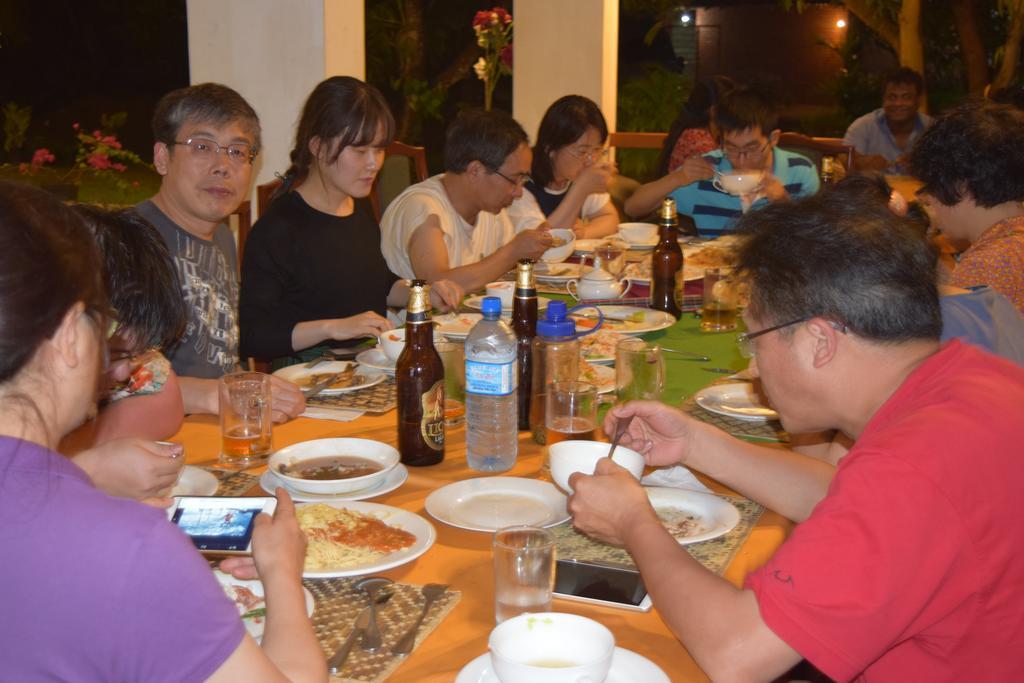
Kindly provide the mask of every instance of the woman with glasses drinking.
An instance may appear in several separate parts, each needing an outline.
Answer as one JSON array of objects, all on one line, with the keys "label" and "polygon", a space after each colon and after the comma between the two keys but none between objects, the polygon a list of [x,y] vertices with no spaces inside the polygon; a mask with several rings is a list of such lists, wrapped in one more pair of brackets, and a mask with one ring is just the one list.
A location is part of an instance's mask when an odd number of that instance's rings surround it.
[{"label": "woman with glasses drinking", "polygon": [[[747,210],[760,208],[771,202],[812,195],[818,191],[820,183],[814,163],[804,156],[775,147],[779,138],[778,113],[772,98],[756,88],[741,86],[724,93],[715,108],[714,117],[719,134],[721,147],[702,156],[688,158],[681,168],[639,188],[625,203],[626,214],[642,218],[655,210],[667,195],[675,200],[678,212],[692,217],[701,237],[715,237],[731,232],[737,219]],[[750,190],[738,190],[723,183],[723,175],[741,173],[754,177],[754,184]]]},{"label": "woman with glasses drinking", "polygon": [[607,159],[607,124],[598,106],[587,98],[575,94],[560,98],[548,108],[541,122],[533,152],[531,180],[526,183],[524,195],[514,201],[508,211],[517,231],[535,228],[546,222],[551,228],[573,229],[578,238],[600,238],[617,231],[619,217],[608,192],[608,186],[617,169]]}]

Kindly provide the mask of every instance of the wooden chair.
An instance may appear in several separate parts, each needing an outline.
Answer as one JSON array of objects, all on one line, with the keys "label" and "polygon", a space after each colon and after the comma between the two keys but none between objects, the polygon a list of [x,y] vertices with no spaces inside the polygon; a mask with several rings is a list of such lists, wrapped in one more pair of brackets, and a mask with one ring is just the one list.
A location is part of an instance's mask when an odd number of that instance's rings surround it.
[{"label": "wooden chair", "polygon": [[[426,180],[429,174],[427,166],[425,148],[411,145],[398,141],[393,141],[386,149],[384,163],[370,193],[370,198],[374,213],[378,221],[387,205],[409,185]],[[404,170],[401,163],[397,169],[393,162],[401,162],[398,157],[405,159]]]},{"label": "wooden chair", "polygon": [[777,145],[788,150],[804,154],[813,160],[820,174],[821,168],[821,159],[825,156],[834,156],[842,162],[848,173],[852,168],[854,148],[850,145],[844,144],[842,138],[820,137],[813,137],[794,132],[782,132]]},{"label": "wooden chair", "polygon": [[276,178],[264,184],[258,185],[256,189],[257,201],[256,207],[258,216],[262,216],[266,212],[270,205],[271,199],[276,191],[280,188],[283,182],[280,178]]},{"label": "wooden chair", "polygon": [[251,206],[250,200],[244,200],[234,212],[228,216],[229,221],[234,217],[236,225],[238,239],[237,260],[237,267],[239,278],[241,271],[241,266],[245,243],[247,239],[252,225]]}]

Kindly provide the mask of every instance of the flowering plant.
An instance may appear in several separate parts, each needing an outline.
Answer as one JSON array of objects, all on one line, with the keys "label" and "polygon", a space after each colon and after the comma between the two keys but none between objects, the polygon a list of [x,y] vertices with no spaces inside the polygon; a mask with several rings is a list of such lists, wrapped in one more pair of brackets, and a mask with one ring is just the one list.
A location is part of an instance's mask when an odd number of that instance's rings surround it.
[{"label": "flowering plant", "polygon": [[[75,162],[67,172],[57,177],[58,182],[79,183],[87,174],[97,178],[110,178],[119,189],[125,190],[130,185],[115,174],[123,174],[127,169],[126,163],[144,164],[143,160],[136,154],[124,148],[114,135],[105,133],[98,129],[90,133],[83,131],[78,123],[74,123],[72,127],[78,141]],[[55,155],[46,148],[40,148],[35,151],[31,163],[19,163],[19,172],[28,175],[37,175],[46,165],[56,162]]]},{"label": "flowering plant", "polygon": [[501,75],[512,73],[512,17],[503,7],[495,7],[488,11],[478,11],[473,19],[472,26],[477,38],[477,45],[483,49],[483,55],[473,66],[477,77],[484,82],[485,109],[489,111],[492,107],[493,92]]}]

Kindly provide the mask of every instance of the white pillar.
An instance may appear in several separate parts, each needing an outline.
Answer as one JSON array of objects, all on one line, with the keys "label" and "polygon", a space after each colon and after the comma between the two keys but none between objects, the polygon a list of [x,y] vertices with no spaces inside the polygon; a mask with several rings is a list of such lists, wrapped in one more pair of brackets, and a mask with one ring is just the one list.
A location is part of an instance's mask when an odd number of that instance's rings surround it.
[{"label": "white pillar", "polygon": [[261,120],[263,149],[257,164],[256,184],[264,183],[287,168],[297,120],[305,99],[316,84],[328,76],[343,75],[365,78],[364,0],[187,0],[190,77],[191,83],[218,82],[234,88],[253,106]]},{"label": "white pillar", "polygon": [[600,105],[611,132],[616,130],[619,0],[514,0],[514,50],[513,115],[523,126],[533,142],[543,113],[559,97],[570,94],[584,95]]}]

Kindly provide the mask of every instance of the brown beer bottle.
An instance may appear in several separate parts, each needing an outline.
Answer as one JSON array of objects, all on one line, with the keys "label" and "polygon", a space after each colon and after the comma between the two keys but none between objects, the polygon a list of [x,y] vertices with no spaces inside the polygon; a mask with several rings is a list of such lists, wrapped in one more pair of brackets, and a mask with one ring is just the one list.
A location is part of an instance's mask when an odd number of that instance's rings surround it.
[{"label": "brown beer bottle", "polygon": [[429,286],[422,280],[413,280],[410,286],[406,322],[406,343],[396,363],[398,449],[403,465],[424,466],[440,463],[444,457],[445,430],[444,425],[444,370],[441,359],[434,347]]},{"label": "brown beer bottle", "polygon": [[528,259],[523,259],[518,262],[517,267],[512,319],[512,326],[517,338],[518,404],[518,430],[523,431],[530,429],[530,406],[532,375],[532,342],[536,332],[538,305],[533,262]]},{"label": "brown beer bottle", "polygon": [[662,203],[659,213],[659,241],[652,254],[651,270],[650,307],[672,314],[678,320],[681,316],[681,302],[683,282],[683,254],[678,242],[678,228],[675,201],[667,197]]},{"label": "brown beer bottle", "polygon": [[836,182],[835,177],[835,161],[833,157],[827,155],[822,157],[821,164],[821,172],[820,176],[822,185],[832,185]]}]

